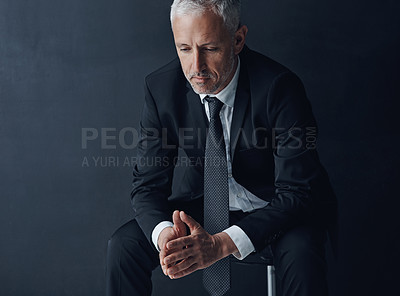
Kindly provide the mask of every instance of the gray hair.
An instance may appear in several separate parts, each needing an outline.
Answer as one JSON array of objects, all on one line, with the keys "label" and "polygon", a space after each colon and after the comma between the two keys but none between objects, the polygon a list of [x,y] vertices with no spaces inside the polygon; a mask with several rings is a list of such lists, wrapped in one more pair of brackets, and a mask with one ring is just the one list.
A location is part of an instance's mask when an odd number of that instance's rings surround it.
[{"label": "gray hair", "polygon": [[199,15],[203,14],[207,10],[211,10],[217,15],[223,18],[223,22],[228,30],[232,35],[236,32],[238,28],[240,23],[241,5],[241,0],[174,0],[174,1],[171,7],[170,18],[172,24],[174,16],[191,15],[189,14]]}]

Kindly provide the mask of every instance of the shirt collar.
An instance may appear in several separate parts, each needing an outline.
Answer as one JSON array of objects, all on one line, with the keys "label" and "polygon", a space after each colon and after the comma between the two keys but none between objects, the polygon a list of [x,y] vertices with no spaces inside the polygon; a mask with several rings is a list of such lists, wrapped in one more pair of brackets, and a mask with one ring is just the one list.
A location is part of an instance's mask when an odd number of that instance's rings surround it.
[{"label": "shirt collar", "polygon": [[238,55],[238,64],[235,73],[233,77],[227,86],[217,94],[199,94],[201,101],[202,104],[204,104],[204,100],[206,96],[215,97],[216,97],[222,102],[230,107],[234,107],[235,95],[238,83],[239,74],[240,70],[240,59]]}]

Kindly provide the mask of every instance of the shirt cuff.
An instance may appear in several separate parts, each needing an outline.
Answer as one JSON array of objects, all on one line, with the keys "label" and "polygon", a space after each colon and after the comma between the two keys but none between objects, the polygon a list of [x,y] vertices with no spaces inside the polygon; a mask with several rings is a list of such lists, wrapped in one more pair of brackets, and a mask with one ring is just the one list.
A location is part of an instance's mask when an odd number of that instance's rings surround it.
[{"label": "shirt cuff", "polygon": [[168,227],[173,227],[173,223],[169,221],[162,221],[153,229],[152,234],[152,241],[155,247],[159,252],[160,250],[158,246],[158,240],[159,236],[162,231],[163,230]]},{"label": "shirt cuff", "polygon": [[255,250],[254,246],[249,238],[243,230],[239,227],[235,225],[234,225],[223,231],[224,232],[228,234],[236,246],[238,250],[239,251],[233,254],[238,260],[242,260]]}]

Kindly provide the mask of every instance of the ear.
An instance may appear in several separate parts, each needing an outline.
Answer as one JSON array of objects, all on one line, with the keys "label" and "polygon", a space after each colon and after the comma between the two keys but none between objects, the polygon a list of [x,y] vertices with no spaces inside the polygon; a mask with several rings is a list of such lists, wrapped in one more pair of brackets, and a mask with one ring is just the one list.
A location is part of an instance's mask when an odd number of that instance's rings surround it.
[{"label": "ear", "polygon": [[234,51],[235,55],[238,55],[240,53],[244,46],[245,42],[245,40],[248,30],[247,26],[243,25],[235,32],[234,39]]}]

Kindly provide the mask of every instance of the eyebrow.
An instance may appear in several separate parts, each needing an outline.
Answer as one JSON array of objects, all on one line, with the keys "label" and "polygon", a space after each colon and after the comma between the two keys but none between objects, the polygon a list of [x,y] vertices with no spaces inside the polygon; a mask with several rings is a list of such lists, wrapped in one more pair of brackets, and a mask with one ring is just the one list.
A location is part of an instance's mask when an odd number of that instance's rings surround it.
[{"label": "eyebrow", "polygon": [[[200,47],[209,46],[218,46],[218,43],[216,42],[209,42],[207,43],[201,44]],[[191,46],[185,43],[177,43],[176,45],[177,47],[186,46]]]},{"label": "eyebrow", "polygon": [[207,43],[202,44],[199,46],[211,46],[209,45],[213,46],[217,46],[219,44],[216,42],[209,42]]},{"label": "eyebrow", "polygon": [[188,44],[182,43],[176,43],[177,48],[178,47],[185,46],[190,46]]}]

